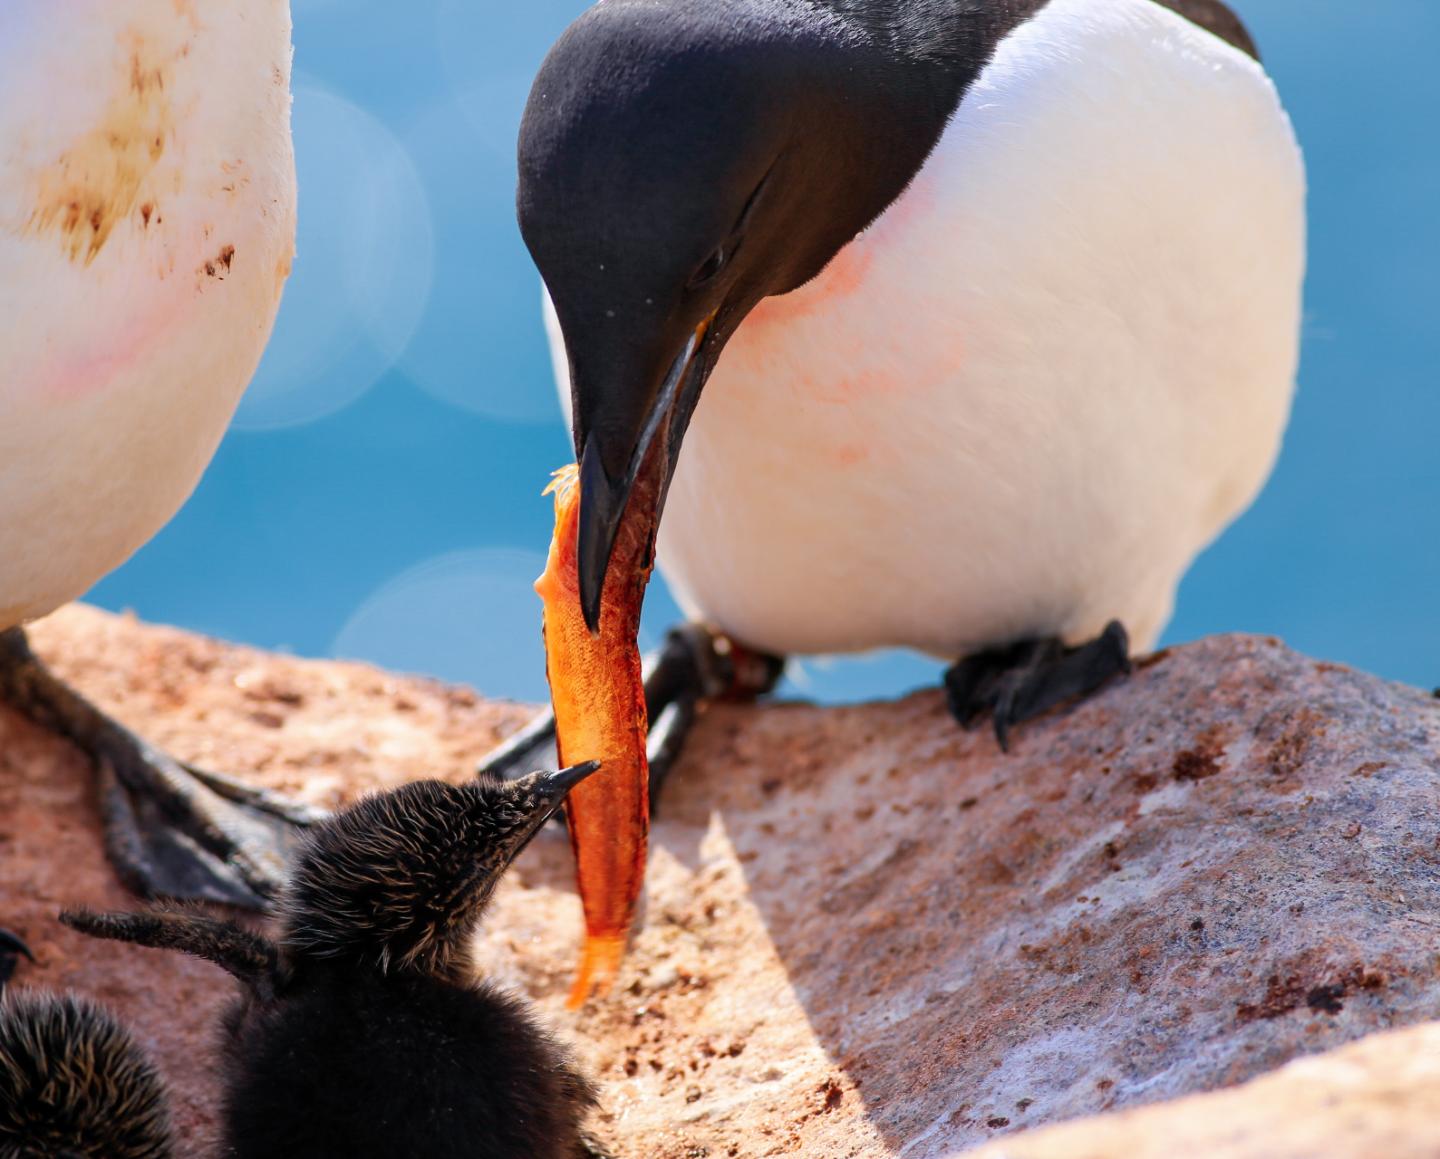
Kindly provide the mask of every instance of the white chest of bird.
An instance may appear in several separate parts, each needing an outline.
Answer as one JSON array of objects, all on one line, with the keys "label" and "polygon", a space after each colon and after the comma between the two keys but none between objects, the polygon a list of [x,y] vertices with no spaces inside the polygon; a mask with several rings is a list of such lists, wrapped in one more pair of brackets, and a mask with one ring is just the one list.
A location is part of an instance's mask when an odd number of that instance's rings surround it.
[{"label": "white chest of bird", "polygon": [[1289,121],[1265,72],[1253,59],[1151,0],[1054,0],[1004,40],[909,189],[807,287],[762,303],[733,336],[696,410],[674,478],[660,537],[659,562],[684,610],[759,648],[802,655],[902,645],[951,658],[1012,639],[1058,634],[1080,643],[1118,617],[1141,649],[1153,643],[1169,616],[1177,583],[1197,552],[1251,502],[1272,466],[1290,407],[1297,362],[1304,247],[1304,169]]},{"label": "white chest of bird", "polygon": [[288,0],[233,5],[226,0],[12,0],[0,8],[0,629],[44,613],[82,592],[152,536],[186,500],[211,457],[268,340],[293,253],[296,195],[290,128],[290,20]]}]

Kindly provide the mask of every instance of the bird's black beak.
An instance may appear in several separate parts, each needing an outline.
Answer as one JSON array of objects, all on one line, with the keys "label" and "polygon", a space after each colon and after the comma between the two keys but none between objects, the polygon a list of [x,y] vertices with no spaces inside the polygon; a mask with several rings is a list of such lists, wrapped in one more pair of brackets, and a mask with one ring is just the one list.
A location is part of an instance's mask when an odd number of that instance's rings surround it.
[{"label": "bird's black beak", "polygon": [[520,807],[538,824],[548,820],[559,808],[572,788],[599,770],[601,766],[600,761],[589,761],[557,771],[545,771],[532,773],[515,782],[515,788],[520,795]]},{"label": "bird's black beak", "polygon": [[[633,522],[637,534],[653,543],[681,442],[704,378],[699,357],[711,320],[707,319],[693,332],[670,364],[648,405],[627,415],[587,413],[587,407],[577,407],[575,436],[579,463],[580,502],[577,552],[579,593],[585,622],[592,633],[599,631],[602,597],[612,555],[623,523]],[[637,493],[637,481],[654,471],[659,478],[648,479],[643,502]]]}]

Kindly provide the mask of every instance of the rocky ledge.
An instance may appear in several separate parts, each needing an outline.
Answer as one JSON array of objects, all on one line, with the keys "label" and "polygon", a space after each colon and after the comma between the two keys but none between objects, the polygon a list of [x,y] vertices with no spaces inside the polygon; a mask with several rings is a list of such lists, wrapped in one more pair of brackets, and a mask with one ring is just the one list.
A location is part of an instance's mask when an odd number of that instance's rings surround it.
[{"label": "rocky ledge", "polygon": [[[617,993],[572,1016],[562,1010],[580,924],[565,841],[544,834],[510,876],[483,934],[482,960],[493,975],[534,997],[605,1084],[598,1131],[622,1157],[943,1157],[978,1147],[983,1157],[1430,1155],[1440,1151],[1440,1028],[1422,1025],[1440,1014],[1440,706],[1425,693],[1294,654],[1274,640],[1223,636],[1156,656],[1091,702],[1022,729],[1005,757],[987,732],[960,733],[934,691],[860,708],[717,707],[706,714],[662,802],[654,833],[647,916]],[[358,665],[276,657],[76,607],[34,627],[36,649],[94,700],[177,755],[327,806],[418,776],[462,777],[497,739],[526,720],[526,708]],[[220,971],[178,957],[82,941],[53,921],[62,904],[127,905],[102,859],[87,764],[74,750],[0,707],[0,921],[28,937],[40,957],[21,983],[82,990],[107,1001],[134,1023],[172,1081],[190,1155],[207,1155],[213,1122],[215,1018],[229,991]]]}]

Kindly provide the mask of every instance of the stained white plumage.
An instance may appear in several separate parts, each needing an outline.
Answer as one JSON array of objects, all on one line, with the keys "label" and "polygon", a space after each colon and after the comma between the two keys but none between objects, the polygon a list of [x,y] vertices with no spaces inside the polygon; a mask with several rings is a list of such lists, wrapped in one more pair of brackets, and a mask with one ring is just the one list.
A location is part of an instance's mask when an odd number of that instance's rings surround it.
[{"label": "stained white plumage", "polygon": [[37,616],[80,594],[147,540],[172,516],[196,484],[256,367],[273,322],[293,253],[296,193],[289,125],[290,25],[288,0],[235,4],[222,0],[11,0],[0,8],[0,456],[0,630]]},{"label": "stained white plumage", "polygon": [[[1170,615],[1176,585],[1196,553],[1250,503],[1272,466],[1289,410],[1296,368],[1304,260],[1304,174],[1291,126],[1263,69],[1251,58],[1152,0],[1054,0],[1005,39],[909,190],[804,289],[762,303],[731,338],[689,428],[660,532],[660,564],[685,611],[756,647],[782,653],[840,652],[897,644],[952,658],[1008,640],[1057,634],[1077,644],[1119,617],[1140,649],[1153,643]],[[565,352],[552,311],[547,311],[563,400],[568,401]]]}]

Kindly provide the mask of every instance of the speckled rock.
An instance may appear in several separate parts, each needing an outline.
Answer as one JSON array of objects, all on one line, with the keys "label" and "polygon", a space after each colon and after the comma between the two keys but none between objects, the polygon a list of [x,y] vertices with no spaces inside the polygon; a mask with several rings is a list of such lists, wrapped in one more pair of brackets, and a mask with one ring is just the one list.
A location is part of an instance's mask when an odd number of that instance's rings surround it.
[{"label": "speckled rock", "polygon": [[1381,1034],[1321,1056],[1303,1059],[1237,1088],[1012,1136],[967,1154],[974,1159],[1414,1159],[1431,1159],[1440,1154],[1440,1026],[1432,1025]]},{"label": "speckled rock", "polygon": [[[1272,640],[1211,639],[1150,661],[1090,702],[1022,729],[1006,758],[987,732],[960,733],[932,690],[892,703],[840,709],[717,707],[704,716],[655,823],[647,915],[616,993],[571,1016],[562,1009],[580,929],[565,840],[543,834],[501,892],[480,947],[486,970],[533,996],[605,1085],[598,1131],[624,1156],[651,1159],[697,1156],[942,1157],[999,1138],[1003,1155],[1046,1139],[1023,1129],[1239,1084],[1297,1058],[1440,1015],[1440,701],[1290,652]],[[526,711],[373,669],[264,655],[75,608],[35,628],[36,647],[97,701],[178,754],[326,804],[421,774],[457,778]],[[214,1092],[209,1043],[225,981],[216,970],[150,953],[87,944],[52,923],[60,903],[122,901],[101,860],[84,762],[66,746],[0,710],[0,920],[27,935],[41,952],[26,981],[98,992],[135,1021],[176,1085],[193,1155],[205,1155]],[[1141,1147],[1096,1148],[1039,1154],[1148,1155]],[[1435,1043],[1434,1037],[1394,1039],[1400,1052]],[[1105,1116],[1094,1129],[1152,1120]]]}]

